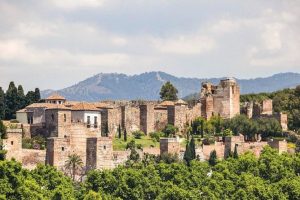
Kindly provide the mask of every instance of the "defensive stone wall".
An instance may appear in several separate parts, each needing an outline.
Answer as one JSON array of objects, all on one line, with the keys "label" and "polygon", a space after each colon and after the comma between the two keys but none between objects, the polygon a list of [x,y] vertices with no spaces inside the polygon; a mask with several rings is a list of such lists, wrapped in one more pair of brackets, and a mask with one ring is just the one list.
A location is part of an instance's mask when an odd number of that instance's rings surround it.
[{"label": "defensive stone wall", "polygon": [[42,150],[28,149],[22,149],[22,163],[23,167],[24,167],[31,170],[35,168],[37,164],[45,164],[46,160],[46,150]]},{"label": "defensive stone wall", "polygon": [[179,155],[180,151],[181,147],[180,149],[180,143],[178,139],[176,138],[160,138],[160,153],[161,155],[165,153],[175,154]]},{"label": "defensive stone wall", "polygon": [[154,113],[154,127],[155,131],[159,131],[163,130],[168,123],[168,112],[166,108],[155,108]]}]

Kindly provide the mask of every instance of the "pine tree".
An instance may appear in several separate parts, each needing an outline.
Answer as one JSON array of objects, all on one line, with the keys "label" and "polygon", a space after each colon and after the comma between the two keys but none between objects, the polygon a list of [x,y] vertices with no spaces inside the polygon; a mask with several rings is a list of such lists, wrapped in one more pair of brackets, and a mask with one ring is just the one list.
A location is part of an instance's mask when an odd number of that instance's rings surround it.
[{"label": "pine tree", "polygon": [[193,135],[189,146],[191,153],[192,159],[196,159],[196,155],[195,144],[195,142]]},{"label": "pine tree", "polygon": [[5,99],[6,107],[6,111],[8,111],[4,114],[6,114],[5,119],[11,119],[15,118],[15,114],[17,110],[18,100],[18,91],[16,87],[15,86],[14,82],[10,82],[8,89],[6,92]]},{"label": "pine tree", "polygon": [[211,166],[213,166],[217,164],[217,155],[215,150],[213,150],[210,154],[209,160],[208,161]]},{"label": "pine tree", "polygon": [[239,157],[238,154],[237,148],[237,144],[236,144],[234,149],[233,158],[237,159]]},{"label": "pine tree", "polygon": [[5,94],[1,86],[0,89],[0,120],[3,120],[5,117]]},{"label": "pine tree", "polygon": [[160,94],[160,98],[165,101],[166,100],[168,100],[173,101],[178,99],[177,95],[178,91],[169,81],[165,83],[161,88]]},{"label": "pine tree", "polygon": [[118,130],[118,138],[121,139],[121,125],[119,123]]},{"label": "pine tree", "polygon": [[127,132],[125,127],[124,132],[124,141],[127,141]]}]

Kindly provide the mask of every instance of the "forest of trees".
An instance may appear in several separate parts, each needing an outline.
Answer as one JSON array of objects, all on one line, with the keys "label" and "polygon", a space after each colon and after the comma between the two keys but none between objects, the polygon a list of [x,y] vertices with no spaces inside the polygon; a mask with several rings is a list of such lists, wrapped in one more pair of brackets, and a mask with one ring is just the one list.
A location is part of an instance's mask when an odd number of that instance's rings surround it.
[{"label": "forest of trees", "polygon": [[39,102],[41,97],[40,96],[40,92],[39,88],[35,88],[35,90],[33,91],[28,91],[26,95],[25,94],[22,85],[18,85],[18,87],[15,86],[14,82],[10,82],[8,89],[7,89],[5,93],[1,86],[0,89],[0,120],[8,120],[15,119],[16,117],[16,111],[21,109],[32,103]]},{"label": "forest of trees", "polygon": [[0,161],[0,199],[73,199],[124,199],[128,200],[147,199],[171,199],[175,200],[190,199],[239,199],[243,200],[264,199],[300,199],[300,154],[291,155],[289,154],[283,154],[279,155],[276,150],[266,146],[259,159],[250,153],[229,158],[225,160],[218,160],[212,157],[209,162],[201,162],[197,160],[191,161],[189,165],[177,160],[166,160],[162,159],[158,160],[150,156],[146,156],[140,161],[132,162],[128,165],[120,166],[112,170],[95,170],[89,172],[83,182],[77,182],[66,176],[61,172],[50,166],[40,165],[34,170],[30,171],[22,168],[20,163],[13,161]]},{"label": "forest of trees", "polygon": [[273,108],[274,112],[284,112],[288,114],[288,125],[290,130],[300,131],[300,85],[293,89],[286,89],[279,91],[278,91],[271,93],[249,94],[245,95],[241,95],[241,102],[252,101],[257,101],[259,102],[263,100],[268,98],[273,100]]}]

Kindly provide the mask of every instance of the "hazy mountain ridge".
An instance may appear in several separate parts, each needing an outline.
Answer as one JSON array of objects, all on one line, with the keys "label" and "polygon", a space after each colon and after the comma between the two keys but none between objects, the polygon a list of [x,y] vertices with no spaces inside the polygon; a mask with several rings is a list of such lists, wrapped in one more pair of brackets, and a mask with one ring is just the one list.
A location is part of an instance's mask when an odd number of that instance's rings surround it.
[{"label": "hazy mountain ridge", "polygon": [[[178,89],[180,98],[191,94],[199,92],[201,87],[201,82],[209,81],[215,84],[218,83],[221,78],[211,78],[207,79],[195,78],[179,78],[163,72],[148,72],[142,74],[129,76],[129,75],[113,73],[101,73],[86,79],[74,85],[57,91],[59,93],[70,100],[89,101],[93,101],[109,99],[134,99],[157,100],[159,99],[159,92],[162,85],[165,81],[170,81]],[[242,94],[251,93],[270,92],[286,88],[294,87],[300,84],[300,73],[280,73],[269,77],[250,79],[236,79],[240,85]],[[53,90],[44,90],[41,97],[45,98],[55,91]]]}]

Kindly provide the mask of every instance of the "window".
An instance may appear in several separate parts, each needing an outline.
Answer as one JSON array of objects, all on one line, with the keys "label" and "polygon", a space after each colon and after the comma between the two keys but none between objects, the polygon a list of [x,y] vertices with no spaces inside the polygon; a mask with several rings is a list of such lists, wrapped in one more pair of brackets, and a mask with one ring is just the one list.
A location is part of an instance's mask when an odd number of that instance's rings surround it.
[{"label": "window", "polygon": [[54,114],[51,114],[52,121],[54,121]]},{"label": "window", "polygon": [[64,114],[64,122],[66,122],[66,114]]},{"label": "window", "polygon": [[104,144],[104,150],[106,150],[106,146]]},{"label": "window", "polygon": [[64,151],[64,147],[62,147],[62,151]]},{"label": "window", "polygon": [[59,102],[60,105],[61,103],[61,101],[57,101]]},{"label": "window", "polygon": [[94,128],[97,128],[98,123],[97,118],[97,116],[94,116]]},{"label": "window", "polygon": [[15,142],[11,141],[11,145],[15,144],[13,143]]},{"label": "window", "polygon": [[89,129],[91,121],[90,120],[90,116],[87,116],[87,126]]}]

